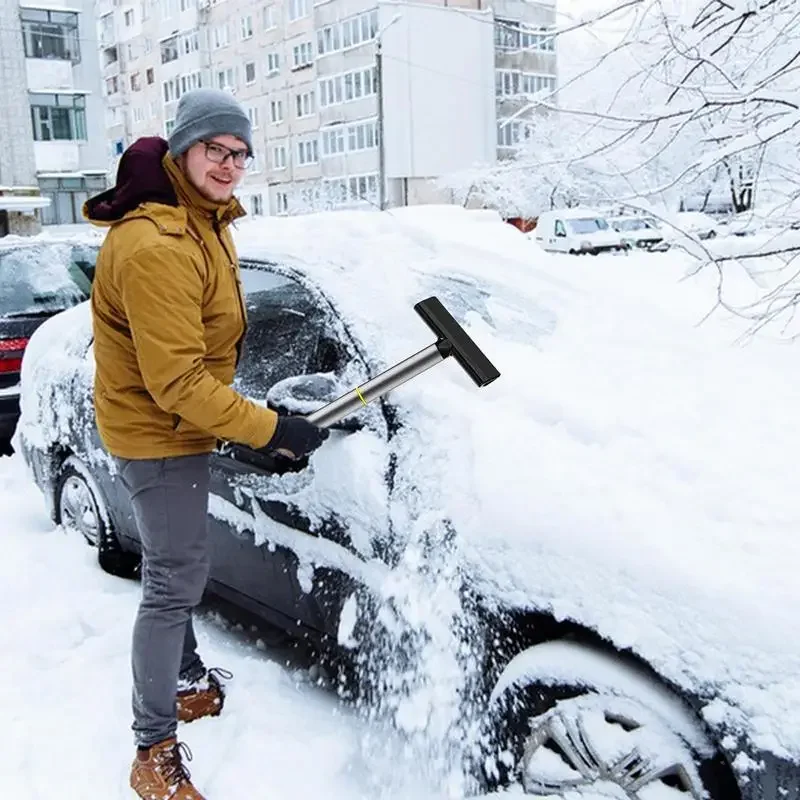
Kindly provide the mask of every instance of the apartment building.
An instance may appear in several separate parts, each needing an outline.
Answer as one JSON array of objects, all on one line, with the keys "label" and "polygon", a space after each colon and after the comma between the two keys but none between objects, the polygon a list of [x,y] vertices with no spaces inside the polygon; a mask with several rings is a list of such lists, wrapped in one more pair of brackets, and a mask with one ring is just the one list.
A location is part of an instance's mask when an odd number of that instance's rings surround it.
[{"label": "apartment building", "polygon": [[548,96],[557,89],[558,81],[558,68],[555,37],[546,33],[556,27],[556,3],[528,2],[524,0],[497,0],[494,6],[495,22],[497,125],[498,158],[512,157],[515,147],[535,136],[535,118],[542,112],[529,109],[531,96],[546,97],[548,103],[555,105],[556,98]]},{"label": "apartment building", "polygon": [[15,195],[26,194],[30,213],[38,208],[38,221],[45,224],[82,222],[81,207],[89,195],[106,187],[105,131],[102,117],[103,101],[99,77],[93,3],[89,0],[49,0],[46,4],[26,0],[0,3],[0,98],[4,112],[0,120],[0,182],[5,188],[3,197],[11,196],[10,186],[16,186]]},{"label": "apartment building", "polygon": [[[482,0],[451,2],[378,2],[371,0],[222,0],[101,0],[98,13],[106,94],[111,165],[138,136],[170,134],[180,94],[200,85],[231,90],[247,109],[253,124],[256,158],[238,194],[252,214],[281,214],[347,206],[378,206],[381,199],[381,161],[384,167],[386,206],[439,199],[431,183],[441,174],[497,158],[498,63],[511,74],[529,71],[532,47],[519,56],[498,47],[494,11],[478,8]],[[501,98],[505,102],[515,87],[520,91],[528,84],[512,79]],[[383,148],[380,135],[379,88],[383,95]]]}]

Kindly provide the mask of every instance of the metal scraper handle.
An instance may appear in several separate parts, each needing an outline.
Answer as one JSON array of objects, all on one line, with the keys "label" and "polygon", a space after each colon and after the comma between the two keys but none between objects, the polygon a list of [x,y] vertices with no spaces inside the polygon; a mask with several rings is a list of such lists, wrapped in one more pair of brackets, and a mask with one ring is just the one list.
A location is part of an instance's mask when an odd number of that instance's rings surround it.
[{"label": "metal scraper handle", "polygon": [[316,411],[306,416],[308,420],[320,427],[328,427],[343,419],[383,395],[452,355],[478,386],[486,386],[501,374],[436,297],[431,297],[416,304],[415,310],[438,336],[437,341]]}]

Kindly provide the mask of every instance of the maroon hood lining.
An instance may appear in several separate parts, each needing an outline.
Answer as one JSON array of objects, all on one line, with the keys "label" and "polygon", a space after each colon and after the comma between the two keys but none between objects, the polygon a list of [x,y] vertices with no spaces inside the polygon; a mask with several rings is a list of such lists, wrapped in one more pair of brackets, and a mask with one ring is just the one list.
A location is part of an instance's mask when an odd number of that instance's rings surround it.
[{"label": "maroon hood lining", "polygon": [[88,200],[87,211],[89,219],[108,222],[120,219],[127,213],[137,208],[141,203],[152,202],[178,207],[178,199],[172,184],[162,164],[162,160],[168,149],[168,142],[160,137],[142,137],[129,147],[120,159],[115,186]]}]

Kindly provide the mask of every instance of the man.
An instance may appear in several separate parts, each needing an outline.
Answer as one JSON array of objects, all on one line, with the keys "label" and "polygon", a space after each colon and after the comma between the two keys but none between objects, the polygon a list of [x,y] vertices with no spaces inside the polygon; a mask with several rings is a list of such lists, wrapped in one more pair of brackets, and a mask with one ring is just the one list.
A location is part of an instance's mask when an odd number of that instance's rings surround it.
[{"label": "man", "polygon": [[233,194],[253,153],[249,118],[229,93],[202,88],[181,96],[169,142],[157,137],[139,139],[120,160],[116,186],[87,202],[83,214],[95,224],[110,227],[98,258],[91,299],[96,367],[94,397],[98,429],[104,445],[119,465],[119,477],[130,496],[143,549],[142,598],[133,632],[133,729],[138,747],[129,778],[133,790],[146,800],[204,800],[190,780],[176,736],[177,724],[220,713],[225,698],[219,670],[207,670],[198,654],[191,611],[200,602],[208,577],[207,522],[210,453],[218,440],[231,440],[294,458],[307,456],[329,435],[301,417],[282,416],[245,398],[230,388],[247,324],[237,258],[228,225],[245,214]]}]

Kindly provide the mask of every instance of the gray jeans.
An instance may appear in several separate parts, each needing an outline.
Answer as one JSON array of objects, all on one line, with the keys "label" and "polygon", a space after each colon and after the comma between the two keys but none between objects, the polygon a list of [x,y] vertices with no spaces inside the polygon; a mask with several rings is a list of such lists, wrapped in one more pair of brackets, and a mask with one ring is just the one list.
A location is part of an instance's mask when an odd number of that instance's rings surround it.
[{"label": "gray jeans", "polygon": [[129,494],[143,550],[142,571],[142,596],[133,632],[132,659],[133,684],[132,703],[134,721],[132,727],[137,745],[147,747],[176,734],[176,695],[179,677],[190,679],[204,670],[197,648],[191,613],[201,600],[209,574],[208,531],[209,455],[196,455],[152,460],[116,459],[123,485]]}]

